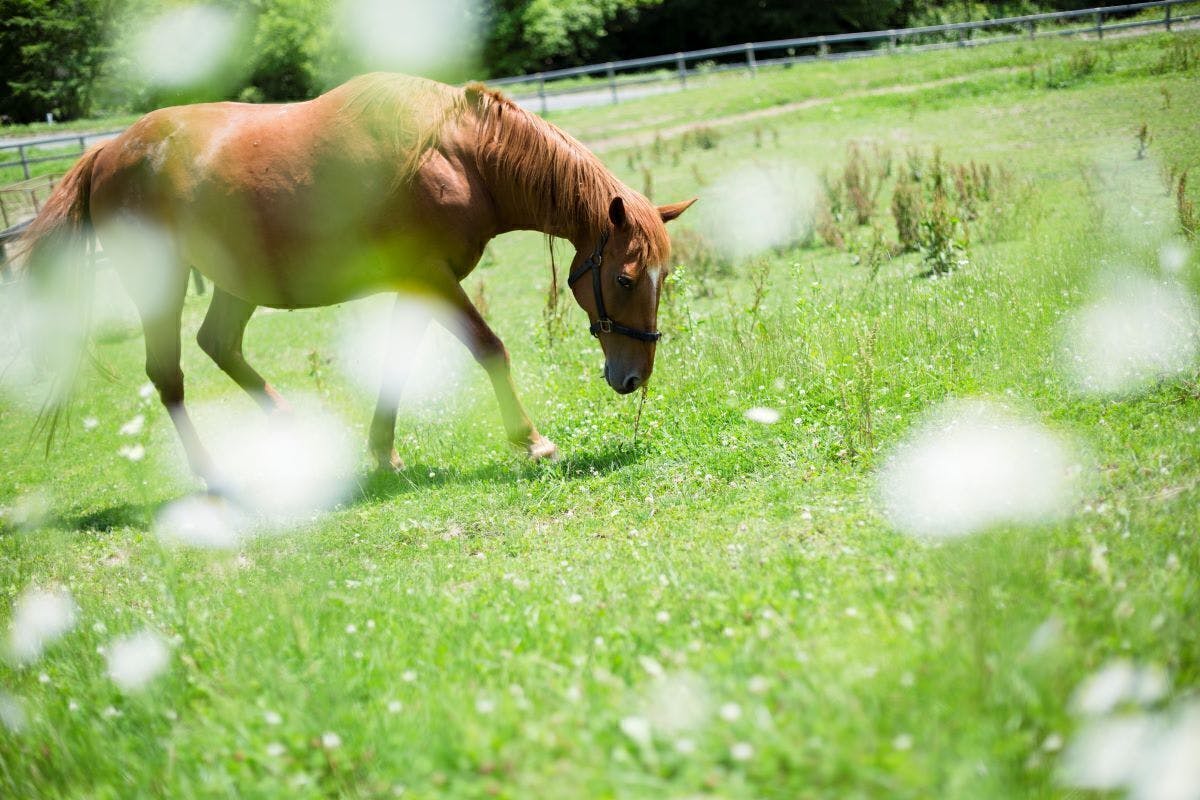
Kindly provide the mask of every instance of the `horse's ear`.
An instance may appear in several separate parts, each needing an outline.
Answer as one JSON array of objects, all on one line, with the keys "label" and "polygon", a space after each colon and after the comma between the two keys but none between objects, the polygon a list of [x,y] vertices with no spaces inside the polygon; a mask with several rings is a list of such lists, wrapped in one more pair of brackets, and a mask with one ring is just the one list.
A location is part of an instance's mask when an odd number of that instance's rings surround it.
[{"label": "horse's ear", "polygon": [[664,224],[677,218],[693,204],[699,198],[693,198],[689,200],[657,207]]},{"label": "horse's ear", "polygon": [[627,217],[624,202],[620,196],[615,196],[610,203],[609,216],[611,222],[615,228],[619,229],[624,227],[627,222]]}]

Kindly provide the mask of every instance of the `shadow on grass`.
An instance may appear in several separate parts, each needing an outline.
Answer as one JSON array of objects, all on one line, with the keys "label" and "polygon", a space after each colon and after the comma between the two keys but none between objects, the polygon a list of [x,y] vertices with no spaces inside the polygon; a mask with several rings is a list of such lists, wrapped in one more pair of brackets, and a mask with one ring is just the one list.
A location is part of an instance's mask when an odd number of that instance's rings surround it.
[{"label": "shadow on grass", "polygon": [[475,468],[465,470],[418,464],[408,464],[401,472],[367,471],[359,474],[357,480],[359,490],[349,503],[355,504],[388,498],[415,491],[448,485],[487,484],[503,484],[518,479],[531,479],[548,474],[563,480],[569,480],[594,475],[605,475],[639,462],[645,453],[644,447],[625,445],[608,445],[594,452],[577,452],[553,462],[534,462],[516,457],[501,461],[493,461]]},{"label": "shadow on grass", "polygon": [[152,526],[155,516],[162,503],[154,502],[151,503],[125,503],[85,513],[59,517],[54,524],[68,530],[81,531],[109,532],[120,528],[129,527],[145,530]]},{"label": "shadow on grass", "polygon": [[[532,479],[548,474],[564,481],[593,476],[610,474],[640,461],[646,451],[643,447],[618,444],[605,446],[594,452],[578,452],[554,462],[532,462],[517,457],[494,461],[466,470],[412,463],[399,473],[372,471],[360,472],[356,477],[357,490],[347,502],[351,506],[389,498],[416,491],[450,485],[487,484],[502,485],[521,479]],[[150,529],[159,510],[169,499],[158,502],[116,504],[106,508],[59,516],[48,524],[68,530],[106,533],[126,527],[144,530]]]}]

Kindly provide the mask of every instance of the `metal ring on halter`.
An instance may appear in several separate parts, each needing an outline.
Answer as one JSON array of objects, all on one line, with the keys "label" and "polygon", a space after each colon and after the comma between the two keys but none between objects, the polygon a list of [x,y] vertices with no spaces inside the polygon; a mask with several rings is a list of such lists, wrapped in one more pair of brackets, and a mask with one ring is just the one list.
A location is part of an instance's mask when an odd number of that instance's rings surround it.
[{"label": "metal ring on halter", "polygon": [[600,333],[616,333],[642,341],[656,342],[662,337],[659,331],[646,331],[627,327],[616,322],[608,316],[603,298],[601,272],[603,260],[603,251],[611,234],[607,228],[602,234],[593,252],[576,271],[569,276],[568,285],[572,287],[587,271],[592,271],[594,296],[598,319],[590,325],[590,333],[598,338]]}]

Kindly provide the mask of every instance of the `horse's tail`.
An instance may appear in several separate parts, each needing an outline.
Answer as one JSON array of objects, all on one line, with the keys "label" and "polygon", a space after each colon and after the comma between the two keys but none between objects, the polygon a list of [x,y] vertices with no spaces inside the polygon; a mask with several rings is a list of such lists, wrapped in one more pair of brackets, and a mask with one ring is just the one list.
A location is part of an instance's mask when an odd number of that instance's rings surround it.
[{"label": "horse's tail", "polygon": [[50,388],[34,428],[34,436],[45,431],[48,450],[77,380],[82,362],[88,350],[88,334],[94,284],[95,240],[90,211],[90,201],[94,164],[105,144],[100,144],[87,151],[59,182],[35,218],[16,243],[16,268],[28,291],[22,298],[25,325],[21,333],[39,368],[49,374]]}]

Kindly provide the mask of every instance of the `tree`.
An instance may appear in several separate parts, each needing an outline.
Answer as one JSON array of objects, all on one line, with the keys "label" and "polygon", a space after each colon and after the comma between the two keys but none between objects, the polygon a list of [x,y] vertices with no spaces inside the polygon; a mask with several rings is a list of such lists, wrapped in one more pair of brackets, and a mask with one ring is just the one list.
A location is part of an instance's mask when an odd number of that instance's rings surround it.
[{"label": "tree", "polygon": [[661,4],[664,0],[492,0],[485,4],[485,26],[489,34],[483,50],[485,72],[492,75],[503,75],[585,63],[610,58],[620,43],[609,39],[614,24],[634,24],[643,10]]},{"label": "tree", "polygon": [[90,106],[92,85],[107,55],[107,46],[116,0],[0,0],[0,113],[18,122],[41,121],[48,112],[64,119],[86,114]]},{"label": "tree", "polygon": [[327,0],[253,0],[250,4],[255,11],[252,61],[249,81],[252,92],[245,93],[255,99],[275,101],[290,101],[310,98],[322,90],[319,63],[328,49],[328,18],[332,4]]}]

